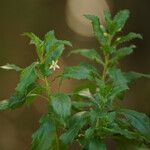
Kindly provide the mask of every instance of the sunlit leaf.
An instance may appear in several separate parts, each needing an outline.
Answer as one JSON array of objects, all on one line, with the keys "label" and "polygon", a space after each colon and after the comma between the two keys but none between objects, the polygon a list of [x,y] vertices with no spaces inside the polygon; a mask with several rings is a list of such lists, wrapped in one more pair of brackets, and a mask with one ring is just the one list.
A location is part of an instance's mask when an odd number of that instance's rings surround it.
[{"label": "sunlit leaf", "polygon": [[80,96],[91,99],[93,99],[93,97],[89,89],[87,88],[85,89],[83,89],[77,92],[79,93],[76,93]]},{"label": "sunlit leaf", "polygon": [[0,66],[0,68],[7,70],[13,70],[18,71],[22,71],[22,67],[21,69],[20,67],[15,65],[16,64],[11,64],[7,63],[6,65]]},{"label": "sunlit leaf", "polygon": [[0,111],[1,111],[5,110],[9,108],[9,101],[7,100],[4,100],[0,101]]}]

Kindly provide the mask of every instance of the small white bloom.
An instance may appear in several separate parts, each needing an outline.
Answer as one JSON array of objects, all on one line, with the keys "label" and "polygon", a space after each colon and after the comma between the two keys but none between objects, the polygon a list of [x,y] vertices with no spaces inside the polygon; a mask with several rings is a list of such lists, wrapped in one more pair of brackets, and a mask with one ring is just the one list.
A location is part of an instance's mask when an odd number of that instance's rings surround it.
[{"label": "small white bloom", "polygon": [[55,70],[61,68],[57,65],[58,61],[57,59],[56,61],[52,61],[52,63],[49,69],[53,69],[55,72]]}]

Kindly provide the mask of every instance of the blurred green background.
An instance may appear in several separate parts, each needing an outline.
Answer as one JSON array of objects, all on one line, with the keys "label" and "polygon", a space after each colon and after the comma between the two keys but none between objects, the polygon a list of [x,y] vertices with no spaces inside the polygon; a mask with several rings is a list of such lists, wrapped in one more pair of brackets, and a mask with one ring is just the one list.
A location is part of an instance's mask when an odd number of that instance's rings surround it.
[{"label": "blurred green background", "polygon": [[[24,32],[29,32],[31,31],[37,34],[41,37],[47,32],[54,29],[57,37],[60,39],[70,40],[75,48],[91,48],[98,47],[98,43],[91,35],[91,31],[90,26],[83,17],[83,13],[91,13],[98,14],[102,19],[102,13],[104,9],[110,9],[113,14],[118,10],[126,8],[131,11],[131,16],[124,30],[124,34],[129,31],[138,32],[142,34],[145,39],[142,41],[136,41],[134,42],[138,47],[131,56],[129,56],[120,63],[124,71],[132,70],[145,73],[150,73],[150,51],[149,47],[150,41],[150,0],[124,0],[126,1],[118,0],[52,0],[0,0],[0,65],[6,64],[7,62],[17,64],[22,67],[29,65],[34,60],[37,58],[33,46],[28,45],[29,41],[20,35]],[[25,107],[12,111],[0,112],[0,150],[29,150],[31,139],[31,135],[38,127],[38,121],[45,110],[45,104],[39,100],[31,107]],[[124,103],[127,107],[135,109],[146,113],[150,116],[150,103],[149,99],[150,95],[150,81],[146,79],[140,79],[131,86],[131,89],[126,96],[126,100]],[[0,100],[6,99],[12,94],[19,79],[17,74],[12,71],[8,71],[0,70]],[[71,56],[71,58],[67,58],[66,54],[72,49],[68,48],[64,53],[62,58],[59,62],[62,69],[64,65],[72,65],[77,64],[84,58],[77,56]],[[72,83],[78,84],[76,81],[65,81],[62,90],[67,91],[72,88]],[[57,87],[54,84],[53,89],[57,91]],[[77,149],[74,145],[71,149]]]}]

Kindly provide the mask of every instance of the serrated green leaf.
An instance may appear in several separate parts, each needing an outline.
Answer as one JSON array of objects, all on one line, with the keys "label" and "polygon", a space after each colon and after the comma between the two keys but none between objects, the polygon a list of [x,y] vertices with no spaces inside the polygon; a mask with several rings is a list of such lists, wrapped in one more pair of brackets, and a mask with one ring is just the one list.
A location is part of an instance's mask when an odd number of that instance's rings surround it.
[{"label": "serrated green leaf", "polygon": [[120,69],[114,68],[110,68],[108,72],[109,75],[113,82],[115,87],[120,88],[121,91],[124,91],[128,89],[128,84],[127,86],[128,81],[127,80],[124,76]]},{"label": "serrated green leaf", "polygon": [[9,107],[10,109],[14,109],[18,107],[23,105],[24,104],[26,99],[26,95],[23,93],[19,92],[15,92],[9,99]]},{"label": "serrated green leaf", "polygon": [[94,140],[90,141],[88,150],[106,150],[107,149],[105,144],[99,139],[92,139]]},{"label": "serrated green leaf", "polygon": [[126,22],[129,17],[129,13],[130,14],[129,10],[122,10],[118,12],[115,16],[113,20],[114,24],[114,29],[112,33],[114,34],[115,33],[120,31],[124,26]]},{"label": "serrated green leaf", "polygon": [[112,90],[110,95],[111,99],[114,99],[116,96],[117,95],[122,92],[126,90],[127,88],[128,90],[128,88],[127,84],[137,79],[142,77],[149,78],[150,78],[150,75],[148,74],[144,74],[135,72],[131,72],[133,71],[126,73],[120,71],[122,70],[118,69],[111,69],[113,70],[109,70],[109,74],[112,79],[113,80],[115,85],[113,89]]},{"label": "serrated green leaf", "polygon": [[86,79],[93,80],[93,77],[98,75],[98,73],[96,69],[92,66],[88,64],[84,63],[81,63],[77,66],[69,67],[65,67],[62,75],[64,78],[71,78],[80,80],[82,79]]},{"label": "serrated green leaf", "polygon": [[24,35],[22,36],[26,36],[30,38],[31,39],[30,44],[34,44],[35,45],[37,54],[40,59],[41,60],[43,56],[44,52],[43,41],[33,33],[31,32],[26,32],[22,34]]},{"label": "serrated green leaf", "polygon": [[32,103],[34,99],[41,91],[39,88],[39,85],[34,84],[30,84],[32,85],[28,86],[24,92],[17,91],[16,90],[13,94],[8,100],[1,101],[0,104],[0,110],[2,111],[8,109],[14,109],[19,107],[25,104],[26,103],[28,105]]},{"label": "serrated green leaf", "polygon": [[22,93],[26,90],[28,86],[35,82],[37,78],[37,76],[35,72],[35,69],[38,64],[38,63],[35,62],[33,63],[22,71],[19,84],[17,85],[16,90],[17,91],[21,93],[22,91]]},{"label": "serrated green leaf", "polygon": [[[114,83],[115,85],[112,90],[110,95],[109,96],[109,97],[112,101],[117,95],[117,97],[123,94],[124,95],[125,90],[128,89],[127,86],[128,84],[137,79],[142,77],[149,78],[150,78],[150,75],[148,74],[144,74],[135,72],[131,72],[133,71],[126,73],[118,71],[120,70],[119,68],[117,72],[117,70],[115,71],[112,70],[112,75],[114,71],[114,75],[110,78],[113,78],[113,81],[115,81]],[[118,81],[121,79],[123,81]],[[116,77],[115,75],[116,73]]]},{"label": "serrated green leaf", "polygon": [[57,61],[58,59],[61,55],[64,49],[64,45],[72,46],[70,45],[72,44],[68,41],[64,40],[57,40],[54,34],[54,31],[49,31],[45,36],[44,42],[44,46],[46,51],[45,58],[45,64],[46,66],[52,63],[52,61]]},{"label": "serrated green leaf", "polygon": [[118,46],[118,45],[123,43],[126,42],[130,41],[134,39],[142,39],[142,36],[139,34],[132,32],[130,32],[130,33],[126,35],[116,39],[116,40],[113,44],[114,46]]},{"label": "serrated green leaf", "polygon": [[48,52],[51,48],[57,41],[56,37],[55,39],[54,31],[50,31],[46,33],[44,39],[44,43],[45,51]]},{"label": "serrated green leaf", "polygon": [[102,29],[101,29],[100,25],[100,21],[98,17],[93,15],[83,15],[92,22],[93,30],[96,37],[101,44],[104,45],[106,44],[106,39]]},{"label": "serrated green leaf", "polygon": [[119,112],[120,113],[125,116],[125,117],[129,123],[129,125],[130,123],[132,127],[139,131],[142,135],[146,137],[150,140],[150,119],[146,114],[137,112],[133,110],[125,109],[120,109]]},{"label": "serrated green leaf", "polygon": [[72,119],[72,122],[69,129],[64,133],[60,136],[61,141],[66,144],[72,143],[74,139],[78,134],[81,128],[86,124],[88,115],[87,112],[83,111],[85,112],[80,112],[74,115]]},{"label": "serrated green leaf", "polygon": [[129,83],[135,80],[143,77],[146,78],[150,78],[150,75],[148,74],[144,74],[136,72],[130,71],[132,72],[124,73],[124,75],[128,82]]},{"label": "serrated green leaf", "polygon": [[111,87],[109,94],[108,92],[108,97],[109,101],[107,101],[111,103],[113,102],[115,98],[119,98],[120,100],[120,94],[122,98],[122,95],[124,95],[124,92],[129,89],[128,86],[128,82],[126,78],[127,77],[125,77],[123,72],[120,71],[122,70],[115,68],[111,68],[108,70],[108,74],[112,81],[112,89]]},{"label": "serrated green leaf", "polygon": [[108,99],[112,102],[116,97],[121,100],[123,100],[124,96],[124,87],[123,89],[119,87],[121,86],[114,86],[112,89],[112,90],[108,97],[110,98]]},{"label": "serrated green leaf", "polygon": [[[0,102],[0,110],[13,109],[17,108],[21,106],[26,103],[27,104],[28,104],[29,99],[32,100],[37,96],[35,94],[33,97],[32,93],[33,94],[32,92],[36,89],[37,86],[33,84],[32,83],[29,87],[28,85],[28,89],[27,89],[23,92],[15,91],[11,97],[7,100]],[[34,93],[36,93],[35,91]]]},{"label": "serrated green leaf", "polygon": [[35,150],[48,150],[53,149],[53,145],[55,144],[56,136],[56,128],[54,124],[48,116],[44,116],[44,118],[42,118],[40,122],[40,126],[38,130],[32,135],[32,148],[30,149]]},{"label": "serrated green leaf", "polygon": [[56,114],[63,118],[64,118],[68,117],[71,113],[71,100],[69,96],[63,93],[56,93],[58,94],[53,94],[51,97],[51,103],[54,110]]},{"label": "serrated green leaf", "polygon": [[[33,83],[34,84],[30,84],[27,89],[24,90],[26,91],[21,91],[21,92],[19,91],[15,91],[13,95],[9,98],[9,107],[10,109],[14,109],[19,107],[26,103],[27,105],[26,101],[27,103],[30,93],[32,93],[32,91],[38,86],[36,85]],[[35,99],[35,96],[34,97]]]},{"label": "serrated green leaf", "polygon": [[72,46],[71,42],[64,40],[58,40],[56,39],[54,31],[48,31],[50,32],[46,33],[44,40],[44,44],[46,52],[51,51],[52,51],[52,46],[53,48],[55,44],[59,42],[61,44],[69,46]]},{"label": "serrated green leaf", "polygon": [[63,44],[58,41],[54,43],[52,47],[50,47],[50,50],[46,53],[45,58],[45,64],[47,65],[52,63],[52,61],[56,61],[61,55],[64,49],[64,44]]},{"label": "serrated green leaf", "polygon": [[117,62],[124,57],[131,54],[132,53],[134,48],[136,48],[135,45],[130,45],[132,46],[126,47],[121,48],[112,54],[112,58],[111,61],[110,59],[111,63],[116,63]]},{"label": "serrated green leaf", "polygon": [[16,64],[11,64],[7,63],[6,65],[0,66],[0,68],[7,70],[13,70],[18,71],[22,71],[22,67],[21,69],[20,67],[15,65]]},{"label": "serrated green leaf", "polygon": [[105,12],[104,10],[104,14],[106,25],[107,26],[109,33],[110,31],[110,30],[112,23],[112,18],[110,12],[106,10]]},{"label": "serrated green leaf", "polygon": [[69,53],[72,54],[79,54],[89,59],[98,63],[103,64],[102,58],[101,57],[97,52],[96,50],[92,49],[76,49],[78,50],[74,50]]}]

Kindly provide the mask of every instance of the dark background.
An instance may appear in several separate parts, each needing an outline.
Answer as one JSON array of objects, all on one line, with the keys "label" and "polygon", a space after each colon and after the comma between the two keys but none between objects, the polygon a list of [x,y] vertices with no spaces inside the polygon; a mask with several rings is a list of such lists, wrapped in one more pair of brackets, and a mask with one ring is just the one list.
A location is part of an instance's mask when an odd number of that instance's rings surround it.
[{"label": "dark background", "polygon": [[[35,61],[37,57],[34,51],[34,47],[29,45],[27,39],[19,35],[24,32],[31,31],[37,34],[41,37],[48,31],[54,29],[58,38],[69,40],[73,43],[74,48],[84,47],[85,48],[97,47],[97,41],[90,37],[85,37],[76,33],[70,28],[68,26],[66,22],[66,5],[67,1],[65,0],[0,0],[0,65],[6,64],[7,62],[17,64],[22,67],[29,65],[34,59]],[[141,33],[145,37],[143,41],[139,41],[134,42],[138,47],[133,54],[122,61],[121,65],[124,71],[132,70],[145,73],[150,73],[150,51],[149,47],[150,41],[150,0],[112,0],[107,3],[113,14],[118,10],[126,8],[130,10],[132,14],[125,28],[124,32],[132,31]],[[12,111],[0,112],[0,150],[29,150],[31,139],[31,135],[37,128],[39,119],[45,110],[45,104],[39,100],[31,107],[25,107]],[[149,99],[150,95],[150,81],[146,79],[140,79],[131,86],[131,89],[126,96],[126,101],[123,103],[128,107],[146,113],[150,116],[150,103]],[[0,100],[8,98],[13,92],[19,78],[17,74],[12,71],[8,72],[0,69]],[[77,64],[82,58],[77,56],[71,56],[71,58],[66,58],[65,55],[71,49],[67,49],[60,61],[60,66]],[[66,91],[71,88],[72,82],[76,83],[75,81],[67,82],[63,86]],[[58,89],[54,85],[53,89]],[[87,5],[86,0],[84,0],[86,5]]]}]

